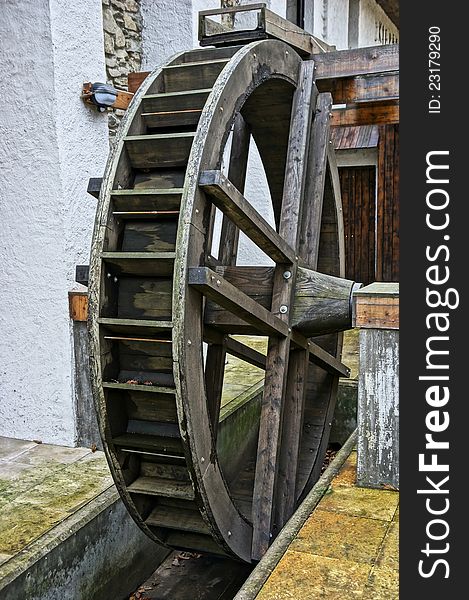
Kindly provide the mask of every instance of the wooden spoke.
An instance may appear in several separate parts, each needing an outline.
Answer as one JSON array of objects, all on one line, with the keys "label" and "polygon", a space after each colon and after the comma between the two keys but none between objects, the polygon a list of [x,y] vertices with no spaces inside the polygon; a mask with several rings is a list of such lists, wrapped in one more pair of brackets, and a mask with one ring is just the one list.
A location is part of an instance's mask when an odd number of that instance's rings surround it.
[{"label": "wooden spoke", "polygon": [[261,333],[277,336],[288,336],[289,331],[288,324],[283,321],[227,281],[221,276],[207,267],[194,267],[189,269],[188,282],[190,286],[200,291],[206,296],[249,323],[251,323],[257,327]]},{"label": "wooden spoke", "polygon": [[[252,511],[253,523],[253,535],[252,554],[254,559],[260,559],[268,548],[273,530],[274,509],[284,503],[284,498],[275,493],[275,482],[280,463],[281,417],[285,397],[290,348],[290,339],[274,339],[270,338],[266,366],[266,376],[262,403]],[[314,65],[312,61],[301,65],[299,81],[293,100],[281,215],[279,227],[279,234],[291,248],[298,249],[300,214],[303,201],[305,174],[305,162],[302,158],[307,155],[312,111],[317,91],[314,85]],[[275,271],[272,298],[272,311],[277,312],[287,320],[289,308],[293,298],[297,264],[293,264],[290,278],[284,278],[284,268],[278,265]],[[284,512],[282,507],[276,509]]]},{"label": "wooden spoke", "polygon": [[295,260],[295,252],[252,206],[226,177],[219,171],[206,171],[201,174],[199,181],[200,187],[209,194],[214,204],[225,214],[253,241],[269,256],[277,263],[292,264]]},{"label": "wooden spoke", "polygon": [[[226,356],[226,345],[212,344],[208,347],[206,363],[206,385],[207,401],[211,417],[215,441],[217,437],[219,413],[221,404]],[[230,155],[229,177],[232,182],[240,191],[244,190],[247,168],[250,140],[249,128],[239,112],[235,118]],[[223,219],[219,245],[218,260],[223,264],[232,265],[236,263],[239,235],[239,230],[231,220],[224,214]]]}]

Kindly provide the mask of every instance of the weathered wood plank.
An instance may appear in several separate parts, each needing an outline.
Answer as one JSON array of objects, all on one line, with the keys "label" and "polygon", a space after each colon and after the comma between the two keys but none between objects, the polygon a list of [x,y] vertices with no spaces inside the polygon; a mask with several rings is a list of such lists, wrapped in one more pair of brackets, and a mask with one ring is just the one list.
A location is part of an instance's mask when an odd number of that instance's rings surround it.
[{"label": "weathered wood plank", "polygon": [[125,144],[132,166],[137,169],[148,169],[155,168],[185,166],[187,162],[194,137],[194,132],[185,133],[157,134],[131,136],[125,137]]},{"label": "weathered wood plank", "polygon": [[229,61],[229,59],[222,58],[209,61],[177,64],[165,67],[163,72],[164,82],[164,89],[165,93],[200,89],[204,89],[211,88],[220,73]]},{"label": "weathered wood plank", "polygon": [[352,104],[364,102],[368,103],[385,101],[398,100],[399,96],[399,72],[392,73],[380,73],[372,75],[362,75],[354,77],[338,79],[322,79],[317,82],[318,88],[320,92],[329,92],[331,93],[334,104]]},{"label": "weathered wood plank", "polygon": [[134,93],[136,92],[148,75],[150,75],[150,71],[140,71],[138,72],[132,72],[128,74],[128,83],[127,87],[129,92]]},{"label": "weathered wood plank", "polygon": [[336,51],[315,55],[315,74],[318,87],[322,86],[321,85],[320,79],[328,79],[350,77],[354,77],[358,75],[366,75],[396,71],[399,71],[399,46],[396,44]]},{"label": "weathered wood plank", "polygon": [[360,333],[360,368],[358,394],[358,450],[357,481],[359,485],[379,488],[388,485],[399,488],[399,332],[394,330],[384,330],[362,329]]},{"label": "weathered wood plank", "polygon": [[158,276],[172,275],[173,267],[175,256],[175,252],[102,252],[101,257],[107,265],[111,265],[115,270],[117,274],[128,274],[136,276]]},{"label": "weathered wood plank", "polygon": [[142,100],[143,110],[142,114],[175,111],[193,110],[196,109],[201,110],[203,107],[212,89],[208,88],[206,89],[200,89],[178,92],[157,94],[144,96]]},{"label": "weathered wood plank", "polygon": [[148,128],[157,128],[161,129],[173,127],[192,127],[195,129],[200,118],[202,111],[201,109],[188,109],[176,111],[177,110],[145,113],[141,114]]},{"label": "weathered wood plank", "polygon": [[297,278],[294,301],[291,316],[291,325],[307,337],[340,331],[352,328],[352,293],[355,283],[349,280],[326,275],[310,269],[299,268]]},{"label": "weathered wood plank", "polygon": [[164,505],[159,505],[152,511],[145,521],[147,525],[155,527],[161,527],[178,530],[187,531],[209,535],[210,532],[208,527],[202,518],[196,507],[192,510],[179,507],[172,507]]},{"label": "weathered wood plank", "polygon": [[399,105],[394,102],[388,103],[383,103],[369,104],[365,103],[347,106],[347,108],[333,109],[332,114],[332,119],[331,124],[334,126],[353,126],[386,124],[389,125],[399,123]]},{"label": "weathered wood plank", "polygon": [[188,280],[190,286],[201,291],[205,295],[232,312],[247,322],[252,324],[259,328],[259,331],[274,335],[288,336],[288,324],[281,320],[227,281],[221,276],[207,267],[194,267],[189,269]]},{"label": "weathered wood plank", "polygon": [[189,500],[194,500],[194,494],[192,486],[189,482],[174,481],[153,477],[139,477],[128,487],[128,491],[132,493],[159,496]]},{"label": "weathered wood plank", "polygon": [[153,189],[114,190],[111,194],[115,211],[119,212],[130,211],[178,211],[180,207],[180,203],[182,192],[182,188],[164,189]]},{"label": "weathered wood plank", "polygon": [[199,181],[200,187],[209,194],[213,203],[226,215],[255,243],[269,256],[278,263],[291,264],[295,259],[295,252],[252,206],[226,177],[219,171],[206,171],[201,174]]}]

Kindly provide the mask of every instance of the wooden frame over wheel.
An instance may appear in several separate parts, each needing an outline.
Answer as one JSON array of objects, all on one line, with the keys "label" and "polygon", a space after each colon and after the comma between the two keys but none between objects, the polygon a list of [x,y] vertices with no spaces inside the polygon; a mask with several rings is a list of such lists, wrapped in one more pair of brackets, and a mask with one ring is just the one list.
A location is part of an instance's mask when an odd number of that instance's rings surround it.
[{"label": "wooden frame over wheel", "polygon": [[[341,331],[351,326],[350,298],[354,283],[344,279],[343,230],[337,170],[328,135],[332,103],[330,93],[319,93],[315,85],[313,60],[304,61],[287,43],[267,39],[244,46],[199,50],[179,54],[145,80],[123,121],[106,172],[100,197],[93,243],[90,277],[90,330],[93,387],[105,449],[117,486],[130,513],[149,536],[171,547],[227,554],[247,561],[258,560],[319,475],[327,444],[339,376],[348,376],[348,370],[340,361]],[[238,484],[217,455],[217,436],[226,352],[265,369],[264,391],[258,423],[257,449],[243,461],[250,468],[240,503]],[[275,223],[269,223],[243,194],[251,139],[255,140],[267,177]],[[239,266],[236,259],[240,230],[272,260],[275,266]],[[268,340],[265,354],[240,341],[235,334],[265,336]],[[217,256],[212,256],[215,208],[224,213]],[[228,169],[222,167],[227,143],[231,147]]]}]

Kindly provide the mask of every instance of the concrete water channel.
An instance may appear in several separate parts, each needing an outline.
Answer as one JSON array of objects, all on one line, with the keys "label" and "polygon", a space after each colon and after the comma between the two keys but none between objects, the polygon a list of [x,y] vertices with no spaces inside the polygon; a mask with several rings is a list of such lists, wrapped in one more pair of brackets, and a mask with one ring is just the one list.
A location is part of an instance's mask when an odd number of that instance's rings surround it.
[{"label": "concrete water channel", "polygon": [[[0,599],[51,600],[122,600],[138,590],[141,598],[185,600],[231,600],[251,572],[251,567],[236,562],[202,556],[171,553],[150,541],[131,520],[118,496],[102,451],[86,448],[70,448],[2,437],[0,441]],[[227,365],[219,435],[220,455],[235,452],[236,439],[224,435],[224,424],[234,420],[239,435],[245,435],[262,393],[263,371],[229,356]],[[357,338],[355,330],[347,333],[343,361],[352,368],[352,381],[341,381],[339,403],[332,439],[342,444],[355,426],[357,361]],[[260,346],[265,342],[252,340]],[[228,427],[233,433],[233,421]]]}]

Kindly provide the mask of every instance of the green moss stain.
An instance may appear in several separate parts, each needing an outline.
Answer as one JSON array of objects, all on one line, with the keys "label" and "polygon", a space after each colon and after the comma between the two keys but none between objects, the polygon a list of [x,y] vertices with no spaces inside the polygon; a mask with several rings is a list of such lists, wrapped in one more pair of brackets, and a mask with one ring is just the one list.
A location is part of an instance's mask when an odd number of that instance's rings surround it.
[{"label": "green moss stain", "polygon": [[[36,539],[112,485],[112,480],[103,454],[99,453],[65,466],[61,464],[49,466],[43,474],[47,475],[37,484],[13,497],[12,487],[8,487],[9,482],[2,481],[2,496],[4,503],[0,516],[0,553],[14,554]],[[22,490],[22,476],[14,482],[14,490]],[[23,473],[26,479],[31,476],[28,470]]]}]

